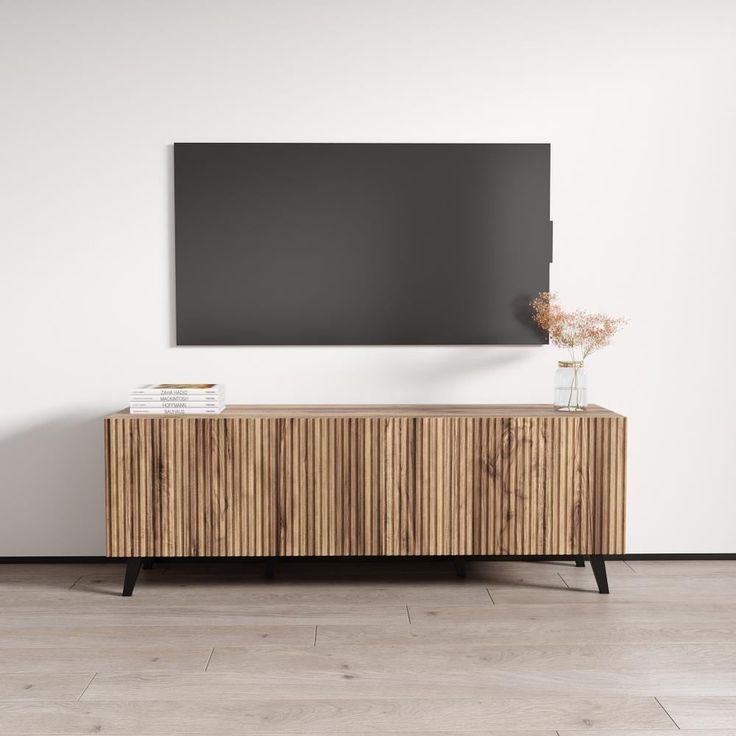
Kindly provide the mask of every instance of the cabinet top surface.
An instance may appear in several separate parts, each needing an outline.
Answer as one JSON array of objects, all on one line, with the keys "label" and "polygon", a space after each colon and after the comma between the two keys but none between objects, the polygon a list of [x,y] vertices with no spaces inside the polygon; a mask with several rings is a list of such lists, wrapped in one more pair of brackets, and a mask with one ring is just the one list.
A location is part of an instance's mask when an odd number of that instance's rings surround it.
[{"label": "cabinet top surface", "polygon": [[235,417],[286,418],[315,417],[495,417],[508,417],[613,418],[623,416],[597,405],[590,405],[585,411],[569,413],[556,410],[552,405],[520,404],[507,405],[495,404],[488,405],[472,404],[461,405],[433,404],[346,405],[342,404],[310,405],[228,405],[221,414],[177,414],[131,415],[127,408],[108,416],[108,418],[117,418],[128,417],[138,419],[145,419],[165,417],[180,418],[209,418],[213,419]]}]

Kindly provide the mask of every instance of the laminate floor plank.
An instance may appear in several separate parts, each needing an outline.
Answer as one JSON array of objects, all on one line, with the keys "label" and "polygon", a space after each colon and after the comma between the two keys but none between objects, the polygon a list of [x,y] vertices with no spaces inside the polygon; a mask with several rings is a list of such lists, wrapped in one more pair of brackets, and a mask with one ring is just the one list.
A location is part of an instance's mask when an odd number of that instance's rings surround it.
[{"label": "laminate floor plank", "polygon": [[496,621],[511,621],[515,619],[524,625],[536,618],[540,631],[550,622],[564,626],[565,621],[573,631],[578,621],[598,622],[603,630],[607,624],[641,622],[655,626],[671,626],[683,624],[706,626],[711,625],[728,625],[733,622],[733,606],[713,604],[706,600],[692,600],[677,606],[668,601],[653,601],[645,600],[633,604],[631,600],[619,601],[613,597],[599,595],[600,603],[587,601],[582,604],[573,595],[567,605],[562,605],[557,601],[540,603],[539,596],[536,602],[518,603],[497,603],[490,609],[486,606],[408,606],[412,625],[419,627],[434,627],[445,624],[491,624]]},{"label": "laminate floor plank", "polygon": [[[711,728],[732,729],[736,730],[736,696],[730,697],[704,696],[677,696],[673,697],[664,697],[660,699],[662,705],[681,728],[702,729]],[[695,686],[694,691],[699,690]]]},{"label": "laminate floor plank", "polygon": [[[413,736],[557,736],[557,732],[553,730],[545,730],[523,731],[515,730],[511,732],[507,729],[499,731],[495,730],[469,731],[430,731],[424,730],[420,731],[402,732],[409,733]],[[366,732],[351,732],[351,736],[401,736],[399,731],[374,730]],[[293,732],[285,733],[280,733],[272,731],[267,733],[262,731],[256,732],[249,730],[246,736],[292,736]],[[213,731],[195,732],[186,731],[186,736],[213,736]],[[89,732],[71,734],[64,734],[64,736],[89,736]],[[134,736],[159,736],[154,734],[137,732]],[[719,732],[696,732],[705,736],[712,734],[719,736]],[[21,734],[17,732],[2,735],[5,736],[27,736],[27,734]],[[180,732],[172,732],[172,736],[179,736]],[[50,736],[47,734],[40,734],[37,736]],[[240,734],[246,734],[242,730]],[[653,733],[657,736],[657,732]]]},{"label": "laminate floor plank", "polygon": [[[276,700],[367,699],[403,700],[429,698],[449,699],[454,698],[512,697],[519,692],[519,681],[512,678],[510,683],[499,675],[474,677],[449,673],[364,672],[347,670],[340,672],[263,673],[253,670],[250,674],[238,673],[202,673],[198,675],[173,675],[156,676],[140,674],[128,675],[97,675],[83,697],[83,701],[118,701],[155,702],[163,700],[174,701],[202,701],[221,698],[229,701],[268,699]],[[563,687],[570,688],[569,682],[557,686],[541,683],[541,688],[526,690],[529,696],[565,695]]]},{"label": "laminate floor plank", "polygon": [[[159,581],[142,582],[136,585],[135,594],[126,603],[129,608],[162,608],[184,604],[200,597],[221,608],[229,606],[294,604],[315,605],[328,600],[336,605],[417,604],[451,605],[490,604],[486,584],[453,577],[439,582],[410,582],[398,581],[370,582],[255,580],[248,581],[230,580],[223,581],[207,579],[170,584]],[[105,610],[110,607],[106,597],[114,598],[120,594],[121,579],[87,576],[76,583],[73,590],[51,594],[57,604],[85,604]],[[38,604],[39,593],[21,592],[9,600],[0,601],[0,609],[20,608]],[[562,581],[555,575],[557,588],[564,589]]]},{"label": "laminate floor plank", "polygon": [[80,673],[48,674],[49,673],[0,674],[0,702],[15,701],[46,700],[76,700],[81,696],[93,677],[94,672]]},{"label": "laminate floor plank", "polygon": [[[736,599],[736,575],[721,574],[710,576],[696,576],[683,579],[673,575],[648,577],[644,575],[633,575],[615,580],[609,577],[612,593],[614,589],[619,600],[681,600],[683,596],[708,596],[708,600],[733,603]],[[588,590],[587,581],[566,572],[561,576],[572,590],[581,591]]]},{"label": "laminate floor plank", "polygon": [[[314,647],[315,625],[258,626],[246,625],[198,625],[160,626],[141,624],[136,626],[92,626],[42,627],[36,626],[0,627],[0,648],[36,647],[40,648],[69,647],[110,649],[114,648],[181,647],[204,647],[227,646],[285,649],[299,647]],[[404,628],[409,628],[405,616]],[[2,665],[2,654],[0,650],[0,668]]]},{"label": "laminate floor plank", "polygon": [[21,564],[5,563],[0,565],[0,596],[11,591],[27,589],[37,592],[44,590],[54,591],[67,590],[84,575],[98,574],[104,568],[107,574],[124,575],[124,566],[104,563],[62,564]]},{"label": "laminate floor plank", "polygon": [[0,674],[22,673],[69,673],[150,671],[155,670],[168,670],[198,672],[203,671],[212,653],[212,648],[186,648],[176,647],[166,648],[158,646],[146,648],[113,648],[109,649],[64,647],[44,648],[39,647],[27,648],[0,648]]},{"label": "laminate floor plank", "polygon": [[413,646],[437,640],[463,644],[479,642],[490,644],[545,644],[551,641],[560,644],[640,644],[717,643],[736,644],[736,619],[728,613],[719,618],[705,619],[701,616],[697,618],[665,621],[647,618],[615,616],[606,617],[605,626],[601,626],[601,616],[577,614],[572,625],[570,616],[552,616],[547,609],[531,616],[524,611],[509,616],[507,609],[497,608],[490,615],[483,606],[481,617],[474,621],[437,622],[427,621],[427,615],[420,617],[414,607],[409,608],[416,618],[412,626],[329,624],[319,626],[316,646],[375,645]]},{"label": "laminate floor plank", "polygon": [[635,573],[649,579],[674,576],[686,580],[701,577],[713,578],[719,575],[736,576],[736,559],[728,560],[633,560],[626,563]]},{"label": "laminate floor plank", "polygon": [[216,647],[210,659],[207,672],[313,672],[353,670],[371,672],[389,671],[416,674],[430,670],[446,674],[506,670],[553,673],[559,670],[585,670],[591,672],[669,670],[697,673],[736,671],[736,645],[712,644],[621,645],[617,644],[491,645],[481,641],[461,643],[444,640],[400,648],[383,644],[353,646],[301,648],[290,651],[254,650],[248,647]]},{"label": "laminate floor plank", "polygon": [[[736,577],[730,579],[723,575],[713,579],[697,578],[681,581],[673,577],[652,578],[648,580],[632,577],[617,581],[609,579],[611,595],[616,597],[614,604],[668,603],[672,605],[679,605],[691,599],[707,599],[712,606],[736,606]],[[559,587],[533,583],[521,585],[509,584],[497,584],[487,586],[495,605],[539,605],[542,594],[546,605],[559,604],[567,605],[584,603],[603,607],[611,603],[609,596],[600,595],[592,575],[588,578],[572,578],[565,572],[563,585]]]},{"label": "laminate floor plank", "polygon": [[134,598],[117,598],[121,602],[101,610],[91,610],[85,606],[66,607],[62,616],[48,600],[27,610],[18,609],[0,610],[0,631],[12,632],[15,627],[33,626],[65,628],[70,627],[138,627],[143,625],[166,626],[287,626],[335,623],[373,623],[380,622],[400,624],[408,621],[406,605],[331,605],[327,602],[320,605],[252,605],[244,604],[224,607],[205,601],[197,603],[189,599],[190,603],[159,607],[129,606],[127,602]]},{"label": "laminate floor plank", "polygon": [[551,730],[588,728],[677,729],[654,698],[585,698],[570,696],[542,698],[389,699],[329,700],[249,700],[243,701],[209,700],[195,703],[180,701],[140,702],[81,701],[74,703],[0,703],[0,732],[37,736],[66,736],[77,733],[101,733],[119,736],[146,734],[172,736],[213,733],[223,736],[256,732],[267,734],[352,734],[356,732],[393,731],[403,733],[432,730],[498,731]]},{"label": "laminate floor plank", "polygon": [[251,669],[238,672],[206,672],[194,674],[164,673],[98,674],[83,696],[82,700],[135,701],[183,700],[193,702],[219,697],[230,700],[275,699],[287,701],[298,699],[403,699],[434,698],[445,699],[517,697],[522,692],[530,699],[549,697],[567,698],[571,694],[589,697],[624,697],[632,695],[647,697],[675,696],[692,692],[693,675],[697,675],[699,692],[709,695],[736,695],[736,672],[725,670],[692,674],[687,668],[648,670],[576,670],[562,669],[554,672],[485,668],[471,668],[464,672],[445,670],[443,661],[431,660],[423,670],[401,669],[390,665],[357,670],[345,662],[340,666],[309,669],[297,666],[294,671],[262,668],[259,661]]},{"label": "laminate floor plank", "polygon": [[[402,733],[409,733],[413,736],[557,736],[557,731],[551,730],[544,730],[524,731],[515,730],[511,733],[508,729],[490,731],[485,729],[476,731],[438,730],[405,731]],[[350,732],[352,736],[397,736],[401,733],[393,730],[389,731],[381,729],[361,732]],[[272,731],[268,732],[248,730],[246,736],[292,736],[293,732],[278,732]],[[213,736],[213,731],[198,732],[186,731],[186,736]],[[89,732],[76,732],[72,734],[64,734],[64,736],[89,736]],[[697,732],[698,734],[720,736],[722,732]],[[27,736],[26,733],[13,732],[2,736]],[[146,732],[138,732],[133,736],[159,736]],[[640,732],[643,733],[652,733],[656,736],[662,736],[662,732]],[[172,732],[172,736],[178,736],[181,732]],[[670,730],[667,734],[673,734]],[[240,734],[246,733],[241,731]]]},{"label": "laminate floor plank", "polygon": [[565,729],[557,732],[558,736],[584,736],[585,734],[597,736],[670,736],[674,733],[678,736],[736,736],[736,729],[710,729],[700,730],[683,729],[673,732],[672,730],[633,730],[629,729],[623,730],[579,730],[573,731]]}]

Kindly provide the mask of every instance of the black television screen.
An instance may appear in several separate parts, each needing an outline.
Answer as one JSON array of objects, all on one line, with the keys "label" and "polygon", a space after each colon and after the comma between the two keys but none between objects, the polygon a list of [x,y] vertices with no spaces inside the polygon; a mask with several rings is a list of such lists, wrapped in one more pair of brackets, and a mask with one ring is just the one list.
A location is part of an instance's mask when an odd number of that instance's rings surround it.
[{"label": "black television screen", "polygon": [[186,345],[404,345],[539,344],[547,341],[530,320],[529,302],[538,292],[548,290],[552,243],[550,215],[550,148],[549,144],[176,143],[175,148],[176,300],[177,344]]}]

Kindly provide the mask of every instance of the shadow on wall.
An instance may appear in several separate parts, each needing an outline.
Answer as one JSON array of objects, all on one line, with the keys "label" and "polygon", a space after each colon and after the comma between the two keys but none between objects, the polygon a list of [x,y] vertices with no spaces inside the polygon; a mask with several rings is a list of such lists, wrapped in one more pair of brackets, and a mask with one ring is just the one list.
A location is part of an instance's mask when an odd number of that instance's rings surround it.
[{"label": "shadow on wall", "polygon": [[406,395],[406,387],[410,387],[405,401],[423,401],[431,394],[446,395],[447,391],[476,376],[487,376],[490,383],[495,371],[509,366],[521,364],[529,358],[536,346],[511,347],[485,346],[454,346],[443,350],[425,360],[419,362],[410,350],[402,355],[402,360],[397,364],[393,362],[385,378],[401,385]]},{"label": "shadow on wall", "polygon": [[87,555],[103,555],[105,550],[103,421],[100,416],[73,415],[55,418],[0,440],[0,556]]},{"label": "shadow on wall", "polygon": [[177,347],[176,312],[176,274],[175,259],[176,255],[175,240],[175,197],[174,174],[174,144],[165,145],[165,156],[167,191],[167,213],[168,241],[167,245],[169,256],[169,347]]}]

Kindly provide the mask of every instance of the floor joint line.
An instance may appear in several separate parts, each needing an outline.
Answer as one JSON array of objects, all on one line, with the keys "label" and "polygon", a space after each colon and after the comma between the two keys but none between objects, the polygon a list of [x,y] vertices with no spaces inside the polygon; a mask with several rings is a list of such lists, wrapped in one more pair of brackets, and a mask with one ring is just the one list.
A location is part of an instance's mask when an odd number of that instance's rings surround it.
[{"label": "floor joint line", "polygon": [[655,700],[662,709],[668,716],[672,722],[676,727],[679,730],[681,730],[679,726],[672,716],[669,713],[659,700],[658,697],[654,696]]},{"label": "floor joint line", "polygon": [[215,649],[213,646],[210,653],[205,666],[204,671],[207,672],[210,663],[214,653]]},{"label": "floor joint line", "polygon": [[408,620],[409,624],[412,624],[412,622],[408,604],[405,605]]},{"label": "floor joint line", "polygon": [[490,589],[491,588],[486,588],[486,591],[491,601],[493,606],[495,606],[496,605],[494,600],[491,594]]},{"label": "floor joint line", "polygon": [[84,688],[81,694],[78,696],[77,701],[80,701],[83,696],[84,695],[94,679],[96,678],[97,672],[94,672],[92,676],[89,681]]}]

